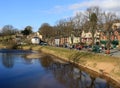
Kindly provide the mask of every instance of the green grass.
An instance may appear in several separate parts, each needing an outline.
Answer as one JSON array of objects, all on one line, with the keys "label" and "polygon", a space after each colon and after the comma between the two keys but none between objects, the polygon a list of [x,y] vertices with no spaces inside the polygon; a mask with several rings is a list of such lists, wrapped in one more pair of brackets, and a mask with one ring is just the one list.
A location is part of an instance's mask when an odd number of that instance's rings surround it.
[{"label": "green grass", "polygon": [[75,52],[71,52],[73,53],[69,55],[69,59],[75,62],[79,62],[82,58],[87,58],[92,56],[93,55],[87,52],[73,51]]},{"label": "green grass", "polygon": [[85,62],[86,61],[91,61],[100,62],[115,63],[119,65],[120,65],[119,62],[120,64],[120,59],[119,59],[115,57],[106,56],[98,54],[94,54],[89,52],[82,52],[77,50],[73,50],[72,48],[72,50],[70,49],[58,47],[45,46],[35,45],[26,45],[21,47],[23,47],[23,49],[29,49],[33,50],[44,51],[44,52],[59,56],[60,57],[67,58],[69,60],[73,60],[78,62],[81,61]]},{"label": "green grass", "polygon": [[61,55],[63,57],[68,58],[73,51],[69,49],[62,48],[58,47],[54,47],[44,46],[43,49],[48,50],[49,50],[49,53],[52,52],[52,54]]}]

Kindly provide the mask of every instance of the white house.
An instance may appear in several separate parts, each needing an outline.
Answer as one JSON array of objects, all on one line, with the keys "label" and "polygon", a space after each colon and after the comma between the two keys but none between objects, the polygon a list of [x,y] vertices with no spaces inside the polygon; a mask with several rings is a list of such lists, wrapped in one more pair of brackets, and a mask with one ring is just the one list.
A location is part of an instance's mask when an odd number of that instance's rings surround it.
[{"label": "white house", "polygon": [[58,46],[60,45],[60,39],[56,38],[55,41],[55,45]]},{"label": "white house", "polygon": [[31,39],[31,43],[34,44],[40,44],[40,38],[38,37],[34,37]]},{"label": "white house", "polygon": [[[84,32],[83,30],[82,35],[82,42],[89,44],[92,43],[92,34],[89,30],[89,32]],[[94,35],[95,41],[93,42],[100,42],[100,31],[96,31]]]},{"label": "white house", "polygon": [[120,23],[113,23],[112,28],[114,31],[116,25],[117,28],[120,28]]},{"label": "white house", "polygon": [[86,34],[83,30],[81,37],[82,35],[82,42],[87,43],[91,43],[92,41],[92,36],[91,32],[87,32]]},{"label": "white house", "polygon": [[70,40],[68,40],[69,42],[67,43],[72,44],[73,41],[73,44],[79,43],[80,41],[80,37],[72,36],[71,38],[71,35],[68,39]]}]

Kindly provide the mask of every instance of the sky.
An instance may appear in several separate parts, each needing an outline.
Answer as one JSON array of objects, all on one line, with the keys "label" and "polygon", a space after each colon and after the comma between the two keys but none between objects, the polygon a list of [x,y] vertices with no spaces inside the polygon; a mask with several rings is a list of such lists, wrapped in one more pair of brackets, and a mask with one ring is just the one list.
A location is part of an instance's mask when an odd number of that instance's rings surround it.
[{"label": "sky", "polygon": [[3,26],[8,25],[12,25],[12,26],[21,30],[22,30],[27,26],[29,25],[32,26],[34,32],[38,31],[38,28],[44,23],[48,23],[52,26],[54,26],[57,22],[58,21],[62,19],[74,16],[78,11],[83,12],[88,8],[92,6],[99,6],[102,10],[109,11],[116,13],[118,15],[120,15],[120,0],[0,0],[0,30]]}]

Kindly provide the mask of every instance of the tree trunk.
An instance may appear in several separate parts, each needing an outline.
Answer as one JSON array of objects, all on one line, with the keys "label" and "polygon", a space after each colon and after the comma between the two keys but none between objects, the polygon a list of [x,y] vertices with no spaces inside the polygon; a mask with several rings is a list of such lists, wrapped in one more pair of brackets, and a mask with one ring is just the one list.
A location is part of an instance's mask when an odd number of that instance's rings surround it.
[{"label": "tree trunk", "polygon": [[94,34],[95,34],[93,29],[92,34],[92,48],[94,45]]},{"label": "tree trunk", "polygon": [[107,47],[106,54],[110,54],[110,45],[111,41],[110,36],[110,32],[108,30],[107,34],[108,40]]},{"label": "tree trunk", "polygon": [[80,32],[80,43],[82,43],[82,32]]}]

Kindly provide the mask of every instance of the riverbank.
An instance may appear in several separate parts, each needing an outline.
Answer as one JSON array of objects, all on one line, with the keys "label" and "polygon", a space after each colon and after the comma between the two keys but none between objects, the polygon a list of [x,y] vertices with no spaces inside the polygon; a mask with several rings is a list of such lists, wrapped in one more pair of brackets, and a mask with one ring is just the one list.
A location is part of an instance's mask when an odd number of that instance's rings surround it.
[{"label": "riverbank", "polygon": [[[85,68],[90,70],[87,71],[94,73],[94,75],[101,76],[99,77],[104,77],[106,79],[110,82],[112,82],[114,79],[114,83],[112,84],[117,84],[117,86],[119,86],[120,82],[120,58],[113,57],[109,56],[106,56],[98,54],[94,54],[89,52],[85,52],[81,51],[68,49],[64,48],[57,47],[43,46],[32,45],[30,46],[22,46],[22,49],[27,50],[36,50],[41,52],[41,51],[45,53],[53,55],[60,58],[64,60],[73,62],[80,66],[81,68],[85,69]],[[39,58],[42,56],[38,54],[40,53],[36,54],[28,55],[27,59],[28,58],[30,59],[35,58]],[[116,87],[118,88],[120,87]],[[98,73],[100,74],[97,74]]]}]

